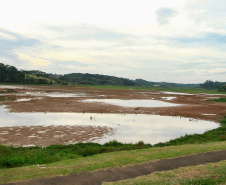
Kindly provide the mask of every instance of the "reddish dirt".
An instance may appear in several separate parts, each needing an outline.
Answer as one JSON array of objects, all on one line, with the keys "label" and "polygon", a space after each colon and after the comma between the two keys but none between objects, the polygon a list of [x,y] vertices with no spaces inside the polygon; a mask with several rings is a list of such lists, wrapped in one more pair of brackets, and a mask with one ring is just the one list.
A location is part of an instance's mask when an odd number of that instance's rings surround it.
[{"label": "reddish dirt", "polygon": [[[214,121],[220,121],[225,114],[226,116],[226,104],[219,102],[213,102],[205,101],[206,99],[210,99],[222,97],[226,97],[226,95],[196,94],[189,95],[169,94],[164,94],[163,92],[151,91],[127,90],[98,89],[94,88],[80,87],[59,87],[41,86],[39,87],[25,86],[21,89],[16,89],[17,93],[10,93],[14,96],[18,98],[35,98],[29,101],[15,102],[5,102],[6,108],[10,109],[11,112],[60,112],[105,113],[124,113],[147,114],[151,114],[173,116],[177,116]],[[94,103],[89,103],[80,101],[80,100],[91,99],[93,98],[98,99],[122,99],[126,100],[135,99],[144,99],[151,100],[149,99],[159,100],[163,101],[182,105],[183,106],[167,107],[154,108],[136,107],[136,108],[116,106],[108,104]],[[54,93],[52,92],[65,93],[72,93],[86,95],[82,97],[50,97],[40,94],[43,93]],[[166,100],[161,97],[177,97],[172,100]],[[216,114],[214,115],[202,115],[204,114]],[[6,94],[9,96],[11,94]]]},{"label": "reddish dirt", "polygon": [[[40,86],[15,86],[20,88],[13,89],[13,86],[5,86],[7,87],[0,86],[0,97],[6,97],[6,101],[0,103],[6,105],[6,108],[10,110],[10,112],[65,112],[88,113],[114,113],[137,114],[151,114],[171,116],[178,116],[211,121],[219,122],[226,113],[226,103],[214,102],[205,101],[206,99],[210,99],[222,97],[226,97],[226,95],[196,94],[187,95],[183,94],[163,94],[165,92],[132,90],[113,90],[82,87],[62,87]],[[144,99],[151,100],[149,99],[159,100],[176,104],[180,104],[180,106],[170,107],[125,107],[100,103],[83,102],[80,100],[93,99],[121,99],[125,100],[136,99]],[[11,141],[9,138],[3,138],[7,134],[2,134],[0,143],[22,145],[31,144],[26,142],[26,139],[16,138],[11,137]],[[47,95],[52,93],[62,93],[62,95],[66,93],[77,94],[77,97],[50,97]],[[96,134],[96,137],[102,137],[108,131],[109,133],[113,131],[105,128],[100,128],[101,135]],[[59,142],[51,142],[47,144],[61,144],[69,139],[65,138],[61,142],[58,137]],[[30,101],[8,101],[11,97],[12,100],[24,98]],[[91,135],[94,131],[90,127],[86,133]],[[170,100],[163,99],[162,97],[175,97],[174,99]],[[83,138],[83,141],[89,141],[90,139],[87,134],[87,138]],[[12,141],[16,139],[22,141],[18,143]],[[75,139],[75,141],[80,142],[80,138]],[[39,140],[35,144],[40,145]],[[2,127],[0,132],[4,131]],[[14,90],[6,90],[11,88]],[[14,134],[8,134],[12,136]],[[24,133],[29,131],[24,131]]]}]

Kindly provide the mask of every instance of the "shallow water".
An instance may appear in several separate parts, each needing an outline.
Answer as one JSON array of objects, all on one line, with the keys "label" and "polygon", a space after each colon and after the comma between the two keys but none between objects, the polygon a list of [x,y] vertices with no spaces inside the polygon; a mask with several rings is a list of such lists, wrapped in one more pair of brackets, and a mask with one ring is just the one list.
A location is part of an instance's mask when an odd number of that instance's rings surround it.
[{"label": "shallow water", "polygon": [[121,142],[131,143],[135,143],[142,140],[146,143],[155,144],[159,142],[164,142],[182,136],[186,134],[203,133],[208,130],[214,129],[220,126],[217,123],[208,121],[177,117],[163,116],[155,115],[137,114],[95,114],[87,113],[85,114],[79,113],[14,113],[4,112],[6,111],[3,106],[0,106],[0,127],[27,126],[36,126],[40,125],[44,126],[55,125],[84,125],[103,126],[107,126],[112,128],[116,131],[114,135],[105,135],[105,138],[99,139],[94,140],[93,142],[97,142],[102,144],[115,139]]},{"label": "shallow water", "polygon": [[179,104],[175,104],[162,101],[156,100],[145,99],[139,100],[130,100],[112,99],[88,99],[84,100],[81,101],[85,102],[93,102],[109,104],[120,106],[127,107],[167,107],[178,106],[182,106]]},{"label": "shallow water", "polygon": [[164,94],[169,94],[182,95],[195,95],[193,94],[186,93],[174,92],[161,92]]},{"label": "shallow water", "polygon": [[168,100],[172,100],[177,98],[175,97],[160,97],[163,99]]},{"label": "shallow water", "polygon": [[56,97],[85,97],[89,96],[89,95],[82,93],[68,93],[52,92],[27,92],[24,94],[31,96],[41,96]]},{"label": "shallow water", "polygon": [[16,85],[15,86],[11,85],[0,85],[0,88],[9,89],[21,89],[26,88],[24,86],[20,86]]}]

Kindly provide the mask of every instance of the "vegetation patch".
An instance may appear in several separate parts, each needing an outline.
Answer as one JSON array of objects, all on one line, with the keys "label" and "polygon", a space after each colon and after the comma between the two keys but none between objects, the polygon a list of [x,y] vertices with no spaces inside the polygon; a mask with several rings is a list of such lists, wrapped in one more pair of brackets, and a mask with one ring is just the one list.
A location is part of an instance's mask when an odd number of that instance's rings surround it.
[{"label": "vegetation patch", "polygon": [[226,102],[226,98],[222,97],[218,99],[212,99],[206,101],[219,102]]},{"label": "vegetation patch", "polygon": [[50,84],[48,85],[56,84],[56,83],[55,81],[48,78],[34,75],[28,74],[26,74],[25,77],[25,83],[30,84]]},{"label": "vegetation patch", "polygon": [[75,159],[75,158],[91,156],[95,154],[107,153],[111,152],[127,150],[144,149],[150,148],[152,146],[149,144],[144,144],[143,142],[139,142],[136,144],[124,144],[116,141],[112,141],[102,145],[95,143],[81,143],[70,145],[52,145],[44,148],[40,147],[30,147],[26,148],[22,147],[16,147],[0,145],[0,168],[9,168],[13,167],[24,166],[34,164],[41,164],[45,163],[45,164],[68,159]]}]

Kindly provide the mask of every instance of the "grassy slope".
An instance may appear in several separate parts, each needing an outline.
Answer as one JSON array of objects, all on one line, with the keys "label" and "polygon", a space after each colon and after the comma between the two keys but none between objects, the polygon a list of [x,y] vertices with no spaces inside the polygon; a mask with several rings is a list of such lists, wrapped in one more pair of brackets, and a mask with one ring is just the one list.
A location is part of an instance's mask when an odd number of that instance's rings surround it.
[{"label": "grassy slope", "polygon": [[221,161],[223,162],[215,163],[210,163],[205,165],[193,166],[185,167],[174,170],[167,171],[163,172],[159,172],[149,175],[139,177],[132,179],[124,180],[116,182],[110,183],[103,183],[106,185],[114,185],[137,184],[141,185],[142,184],[146,185],[147,184],[157,184],[155,185],[162,184],[166,185],[179,184],[188,184],[186,185],[195,184],[201,184],[205,185],[216,184],[225,184],[226,180],[226,161]]},{"label": "grassy slope", "polygon": [[81,85],[79,86],[88,87],[98,88],[111,89],[123,89],[140,90],[144,90],[161,91],[169,91],[174,92],[191,93],[200,93],[217,94],[226,94],[226,92],[218,92],[216,88],[216,90],[209,90],[198,88],[188,88],[170,87],[155,87],[137,86],[123,86],[105,85],[106,86],[100,85]]},{"label": "grassy slope", "polygon": [[[169,87],[155,87],[137,86],[123,86],[105,85],[76,85],[77,86],[95,88],[110,89],[127,90],[125,89],[132,90],[143,90],[160,91],[169,91],[174,92],[191,93],[200,93],[217,94],[226,94],[226,92],[218,92],[216,88],[216,90],[209,90],[198,88],[187,88]],[[26,85],[43,86],[64,86],[65,88],[65,85],[57,84],[52,85],[44,84],[22,84],[10,83],[0,82],[0,85]],[[69,83],[70,84],[66,86],[76,86],[74,85]]]},{"label": "grassy slope", "polygon": [[67,160],[62,161],[49,164],[45,164],[46,168],[42,169],[37,167],[37,165],[22,167],[3,169],[0,170],[0,182],[5,183],[10,182],[30,179],[37,178],[44,178],[59,175],[64,175],[73,173],[86,172],[111,167],[122,166],[132,164],[136,164],[163,158],[170,158],[198,153],[205,152],[209,151],[222,150],[226,148],[226,140],[221,142],[217,142],[202,144],[184,145],[178,146],[160,147],[156,147],[148,149],[127,151],[115,152],[102,154],[98,154],[90,157]]}]

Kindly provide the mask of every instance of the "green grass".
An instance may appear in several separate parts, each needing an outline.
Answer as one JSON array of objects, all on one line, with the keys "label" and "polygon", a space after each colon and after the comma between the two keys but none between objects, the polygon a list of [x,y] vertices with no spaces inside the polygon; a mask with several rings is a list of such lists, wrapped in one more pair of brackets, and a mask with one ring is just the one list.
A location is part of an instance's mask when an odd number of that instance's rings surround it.
[{"label": "green grass", "polygon": [[168,185],[176,184],[185,185],[206,185],[221,184],[225,184],[226,182],[226,161],[221,161],[223,162],[215,163],[211,163],[204,165],[185,167],[174,170],[167,171],[163,172],[159,172],[149,175],[138,177],[136,178],[109,183],[102,183],[105,185],[125,185],[129,184],[138,185],[136,184],[143,185],[149,184],[152,185],[157,185],[161,184]]},{"label": "green grass", "polygon": [[226,98],[222,97],[217,99],[212,99],[206,101],[219,102],[226,102]]},{"label": "green grass", "polygon": [[124,144],[116,141],[112,141],[102,145],[95,143],[81,143],[70,145],[52,145],[44,148],[40,147],[31,147],[27,148],[19,147],[12,147],[0,145],[0,168],[9,168],[34,164],[46,163],[45,164],[54,162],[67,159],[75,159],[80,157],[84,157],[91,156],[95,154],[106,153],[125,150],[146,149],[152,146],[149,144],[144,144],[143,142],[139,142],[136,144]]},{"label": "green grass", "polygon": [[126,86],[108,85],[87,85],[83,84],[85,85],[77,85],[82,87],[97,88],[107,89],[124,90],[143,90],[160,91],[169,91],[174,92],[191,93],[199,93],[216,94],[226,94],[226,92],[218,92],[218,90],[209,90],[198,88],[194,88],[170,87],[157,87],[139,86]]},{"label": "green grass", "polygon": [[0,170],[0,182],[5,183],[13,182],[23,180],[33,179],[40,178],[46,178],[58,175],[64,175],[83,172],[88,172],[101,169],[105,169],[111,167],[118,167],[148,162],[164,158],[172,158],[180,156],[206,152],[210,151],[223,150],[226,148],[226,141],[222,141],[220,142],[216,142],[201,144],[184,145],[178,146],[161,147],[157,147],[146,149],[142,149],[127,151],[121,151],[102,154],[98,154],[91,156],[72,159],[64,160],[57,162],[47,164],[41,163],[39,165],[44,164],[46,168],[42,169],[35,165],[26,166],[13,168],[6,168]]},{"label": "green grass", "polygon": [[226,92],[218,92],[218,90],[208,90],[199,88],[195,88],[169,87],[157,87],[139,86],[126,86],[108,85],[93,85],[85,84],[75,85],[71,83],[67,84],[69,85],[55,84],[52,85],[48,84],[22,84],[10,83],[0,82],[0,85],[21,85],[40,86],[63,86],[63,87],[67,86],[72,87],[72,86],[94,88],[108,89],[123,90],[142,90],[161,91],[168,91],[173,92],[192,93],[198,93],[217,94],[226,94]]}]

